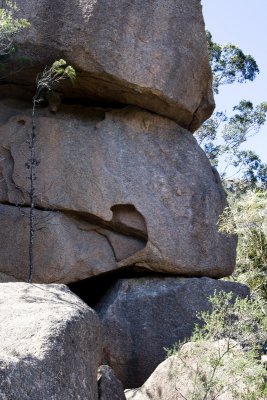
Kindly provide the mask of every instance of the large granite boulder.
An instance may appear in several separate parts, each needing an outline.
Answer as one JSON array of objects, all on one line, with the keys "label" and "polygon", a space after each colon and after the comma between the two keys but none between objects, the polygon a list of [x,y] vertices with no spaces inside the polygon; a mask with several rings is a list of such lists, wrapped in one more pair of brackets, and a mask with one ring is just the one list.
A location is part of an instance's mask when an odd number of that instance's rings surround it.
[{"label": "large granite boulder", "polygon": [[31,285],[24,283],[1,283],[0,289],[0,398],[16,400],[49,400],[53,399],[60,400],[73,399],[98,400],[97,371],[101,346],[99,321],[95,312],[73,294],[63,285]]},{"label": "large granite boulder", "polygon": [[121,279],[112,287],[96,308],[103,325],[104,348],[102,362],[111,366],[117,376],[126,388],[132,388],[141,386],[159,364],[165,359],[166,355],[164,348],[170,348],[177,342],[190,337],[195,324],[199,322],[197,318],[197,312],[210,310],[209,296],[213,295],[215,291],[233,292],[235,296],[245,297],[249,294],[249,290],[246,286],[232,282],[223,281],[206,278],[188,278],[166,277],[161,276],[153,278]]},{"label": "large granite boulder", "polygon": [[78,75],[75,85],[67,90],[67,96],[96,101],[137,105],[175,120],[182,126],[193,131],[210,115],[214,107],[211,89],[211,76],[200,0],[81,0],[75,0],[67,3],[61,0],[44,0],[36,2],[32,0],[16,0],[20,15],[31,22],[30,28],[21,32],[16,38],[20,52],[31,60],[31,67],[25,68],[19,73],[8,78],[11,82],[35,84],[36,73],[59,58],[64,58],[76,68]]},{"label": "large granite boulder", "polygon": [[[96,249],[89,255],[96,243],[105,242],[104,258],[98,262],[106,267],[87,268],[87,276],[84,268],[75,261],[75,277],[59,273],[58,277],[63,284],[117,268],[137,266],[153,271],[192,276],[224,277],[232,273],[235,261],[236,238],[218,233],[217,221],[226,204],[226,199],[218,174],[213,171],[207,158],[190,132],[166,118],[132,107],[119,110],[108,110],[69,106],[54,116],[46,109],[38,111],[36,156],[40,163],[37,168],[36,199],[40,216],[44,215],[43,228],[47,228],[50,233],[44,234],[42,246],[48,248],[55,236],[67,238],[66,247],[73,249],[83,235],[82,243],[87,240],[90,251],[82,250],[81,265],[87,256],[87,265],[94,265]],[[28,208],[29,202],[29,173],[26,166],[29,156],[27,140],[31,130],[30,109],[22,111],[14,107],[11,118],[8,103],[4,103],[6,111],[1,115],[0,138],[0,203]],[[26,260],[21,259],[21,246],[12,247],[17,228],[11,229],[16,211],[4,213],[5,223],[0,224],[0,235],[9,247],[7,254],[13,253],[9,262],[11,275],[16,275],[18,270],[24,267]],[[45,219],[45,209],[64,212],[65,217],[57,216],[56,220],[66,221],[66,228],[50,225]],[[50,246],[49,251],[50,265],[57,264],[59,259],[56,246]],[[38,282],[55,282],[55,275],[49,280],[44,276],[39,275]],[[6,260],[0,259],[0,272],[7,272]],[[66,266],[59,266],[61,272]],[[45,265],[46,259],[39,264]],[[66,265],[63,256],[61,262]],[[10,224],[7,220],[10,213]],[[26,236],[21,240],[28,241]],[[82,271],[79,277],[79,267]]]}]

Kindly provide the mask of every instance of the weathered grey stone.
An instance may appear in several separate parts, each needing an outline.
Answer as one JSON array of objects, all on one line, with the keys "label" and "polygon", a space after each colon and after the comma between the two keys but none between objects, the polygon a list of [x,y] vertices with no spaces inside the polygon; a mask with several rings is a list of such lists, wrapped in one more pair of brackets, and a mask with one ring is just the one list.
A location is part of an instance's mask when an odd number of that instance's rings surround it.
[{"label": "weathered grey stone", "polygon": [[156,278],[126,279],[121,279],[112,287],[96,308],[103,325],[104,341],[103,363],[110,365],[125,387],[132,388],[142,385],[159,363],[163,361],[166,355],[164,348],[170,348],[175,343],[191,336],[195,323],[199,322],[196,316],[198,312],[210,310],[208,297],[219,291],[233,292],[237,296],[245,297],[249,294],[249,290],[246,286],[231,282],[202,278],[154,277]]},{"label": "weathered grey stone", "polygon": [[115,102],[136,105],[176,120],[180,125],[194,131],[212,112],[214,105],[211,89],[211,75],[208,59],[206,40],[200,0],[151,0],[147,1],[117,0],[75,0],[67,3],[61,0],[44,0],[36,2],[29,0],[16,0],[21,16],[31,22],[30,28],[17,35],[17,40],[21,53],[29,57],[31,68],[24,68],[22,73],[18,74],[16,80],[13,75],[8,80],[24,83],[35,83],[36,73],[59,58],[64,58],[77,69],[78,75],[74,88],[70,85],[67,91],[67,96],[91,99],[97,101]]},{"label": "weathered grey stone", "polygon": [[[222,277],[232,273],[235,262],[236,238],[218,233],[217,221],[226,204],[226,198],[218,176],[213,171],[207,158],[191,134],[166,118],[133,107],[110,111],[85,107],[67,107],[53,117],[48,110],[40,110],[37,122],[37,159],[41,161],[37,169],[36,200],[39,207],[64,211],[76,218],[116,233],[109,238],[120,267],[137,266],[160,272],[192,276]],[[14,115],[5,122],[0,128],[0,174],[2,178],[0,184],[1,201],[10,204],[29,204],[28,194],[29,186],[28,171],[25,167],[29,156],[28,144],[25,139],[31,130],[30,110],[21,114],[14,108]],[[118,241],[116,234],[123,234],[126,245]],[[128,236],[136,239],[131,242],[128,252]],[[0,224],[0,236],[7,235]],[[19,262],[14,268],[21,268]],[[1,264],[0,271],[5,272]]]},{"label": "weathered grey stone", "polygon": [[100,328],[99,321],[94,311],[74,295],[63,285],[31,285],[23,283],[1,283],[0,289],[0,400],[39,400],[64,400],[69,399],[98,400],[97,383],[97,368],[99,364],[100,344]]},{"label": "weathered grey stone", "polygon": [[98,386],[99,400],[126,400],[122,384],[115,376],[113,373],[112,369],[108,366],[107,365],[103,365],[99,367],[98,372]]},{"label": "weathered grey stone", "polygon": [[[148,379],[143,386],[137,389],[130,390],[126,390],[125,393],[127,400],[181,400],[195,398],[194,393],[198,398],[210,400],[216,399],[221,400],[235,400],[239,398],[247,399],[252,398],[247,390],[248,381],[244,382],[247,374],[254,378],[250,380],[249,387],[254,390],[259,382],[255,382],[255,374],[253,377],[250,366],[246,368],[244,364],[240,364],[238,370],[232,369],[233,363],[238,362],[236,358],[242,359],[243,353],[242,349],[238,343],[232,340],[231,341],[225,340],[201,342],[187,342],[181,349],[179,355],[173,355],[159,365]],[[221,357],[221,363],[216,368],[212,367],[212,360],[219,360]],[[263,400],[266,398],[262,392],[262,396],[258,397],[259,400]],[[210,391],[206,392],[209,384],[211,384]],[[219,387],[221,383],[224,387]]]},{"label": "weathered grey stone", "polygon": [[[68,283],[77,281],[103,273],[118,269],[118,259],[130,256],[144,247],[143,242],[133,237],[125,236],[92,224],[85,220],[71,217],[60,212],[51,212],[35,210],[34,259],[33,281],[44,283]],[[29,273],[29,207],[23,208],[0,204],[1,237],[0,256],[0,263],[1,269],[0,282],[12,281],[14,280],[27,281]]]}]

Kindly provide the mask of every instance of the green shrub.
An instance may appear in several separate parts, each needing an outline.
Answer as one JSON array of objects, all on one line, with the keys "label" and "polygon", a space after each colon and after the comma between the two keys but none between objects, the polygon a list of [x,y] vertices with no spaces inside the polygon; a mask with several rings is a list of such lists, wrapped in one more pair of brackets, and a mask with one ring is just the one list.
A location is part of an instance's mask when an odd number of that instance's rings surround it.
[{"label": "green shrub", "polygon": [[237,198],[229,196],[230,208],[226,208],[221,216],[219,223],[219,231],[228,234],[238,234],[237,264],[236,269],[233,275],[233,279],[246,284],[255,292],[260,296],[267,299],[267,191],[251,190]]},{"label": "green shrub", "polygon": [[[217,399],[252,400],[265,400],[267,395],[266,372],[260,360],[260,350],[266,338],[267,327],[266,302],[261,299],[234,299],[233,294],[221,292],[211,297],[212,312],[201,312],[198,316],[200,323],[196,326],[192,335],[187,342],[175,344],[173,348],[167,351],[168,356],[174,355],[179,358],[178,369],[174,371],[177,377],[177,388],[181,388],[177,398],[188,400],[213,400]],[[181,380],[186,381],[183,386]]]}]

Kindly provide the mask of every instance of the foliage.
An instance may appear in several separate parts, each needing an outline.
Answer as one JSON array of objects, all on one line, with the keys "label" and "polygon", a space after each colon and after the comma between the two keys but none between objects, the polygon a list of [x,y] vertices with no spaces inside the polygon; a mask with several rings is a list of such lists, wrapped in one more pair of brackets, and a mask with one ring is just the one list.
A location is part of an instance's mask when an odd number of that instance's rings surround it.
[{"label": "foliage", "polygon": [[72,82],[76,79],[76,73],[73,67],[67,64],[66,60],[61,59],[54,62],[51,67],[46,67],[42,73],[37,76],[36,83],[36,93],[34,97],[34,101],[42,101],[47,93],[53,91],[63,80],[68,79]]},{"label": "foliage", "polygon": [[2,5],[0,9],[0,70],[3,70],[6,60],[12,55],[16,52],[15,37],[17,33],[23,29],[27,28],[31,24],[25,19],[18,19],[13,16],[16,10],[16,4],[13,2],[6,0],[7,1],[2,1]]},{"label": "foliage", "polygon": [[[267,164],[263,163],[260,158],[255,152],[248,150],[242,150],[242,145],[252,136],[257,134],[266,121],[267,109],[267,103],[263,102],[255,107],[250,101],[242,100],[232,109],[232,115],[229,116],[222,112],[217,112],[207,121],[202,126],[198,131],[196,135],[199,142],[210,160],[212,165],[219,168],[221,175],[223,179],[228,178],[227,174],[229,170],[234,171],[233,176],[241,174],[242,179],[250,182],[251,186],[255,186],[258,181],[267,185]],[[213,75],[213,84],[214,92],[218,94],[220,85],[230,84],[237,82],[241,83],[254,80],[259,71],[256,61],[250,55],[246,55],[236,46],[232,44],[221,45],[213,42],[211,34],[207,31],[207,38],[209,53],[209,57]]]},{"label": "foliage", "polygon": [[233,234],[237,234],[239,238],[237,253],[237,266],[232,278],[246,284],[260,296],[267,300],[267,191],[251,190],[246,193],[241,195],[237,199],[235,194],[229,197],[230,206],[225,209],[219,220],[219,230],[224,233],[229,235]]},{"label": "foliage", "polygon": [[203,312],[199,313],[198,317],[205,325],[196,325],[191,341],[204,340],[210,340],[231,339],[236,341],[243,349],[250,350],[257,350],[265,340],[267,327],[267,303],[259,298],[245,299],[238,298],[234,299],[233,293],[220,292],[208,298],[213,308],[211,312]]},{"label": "foliage", "polygon": [[[233,108],[233,115],[229,117],[221,112],[216,112],[199,130],[197,134],[199,143],[202,145],[212,165],[216,167],[221,163],[221,174],[222,178],[226,178],[227,169],[231,166],[236,168],[235,175],[243,171],[243,179],[248,180],[253,184],[257,182],[267,183],[267,165],[263,164],[258,155],[251,151],[242,150],[240,146],[247,141],[248,138],[258,133],[260,128],[266,122],[267,108],[267,102],[261,103],[255,107],[250,101],[241,100],[238,105]],[[221,138],[218,137],[219,129],[221,133]]]},{"label": "foliage", "polygon": [[[203,312],[198,315],[201,324],[196,326],[192,336],[187,344],[179,343],[168,351],[168,356],[175,355],[180,359],[179,370],[174,372],[178,380],[185,376],[189,377],[186,392],[180,392],[180,397],[189,400],[214,400],[225,393],[233,399],[263,399],[267,396],[266,372],[260,362],[258,355],[258,348],[265,340],[267,325],[266,302],[262,300],[234,298],[232,293],[221,292],[210,298],[212,308],[211,312]],[[182,387],[178,383],[175,387]]]},{"label": "foliage", "polygon": [[249,80],[253,81],[259,72],[259,69],[255,60],[251,55],[245,55],[239,47],[230,43],[223,45],[213,42],[211,33],[207,30],[206,34],[209,54],[209,58],[213,74],[213,88],[215,93],[219,93],[219,85],[230,84],[237,82],[242,83]]}]

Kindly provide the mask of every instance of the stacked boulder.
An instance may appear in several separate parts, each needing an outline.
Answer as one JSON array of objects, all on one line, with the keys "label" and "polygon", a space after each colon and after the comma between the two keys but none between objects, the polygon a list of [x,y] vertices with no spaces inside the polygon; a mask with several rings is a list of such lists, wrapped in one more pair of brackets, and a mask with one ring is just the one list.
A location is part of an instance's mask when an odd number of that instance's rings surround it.
[{"label": "stacked boulder", "polygon": [[[33,281],[39,284],[61,283],[79,286],[95,278],[121,276],[104,294],[98,302],[96,309],[102,322],[103,338],[102,362],[108,363],[126,387],[140,386],[164,358],[163,348],[191,334],[198,312],[209,308],[208,296],[216,290],[233,291],[242,296],[248,294],[244,286],[217,280],[232,273],[235,263],[236,239],[218,232],[217,221],[226,204],[226,197],[219,178],[192,134],[212,112],[214,105],[203,18],[199,0],[110,0],[76,0],[66,4],[60,0],[43,0],[33,4],[32,0],[17,0],[18,16],[30,19],[31,27],[19,34],[17,40],[19,50],[31,60],[30,65],[10,76],[0,87],[0,278],[1,282],[28,281],[29,183],[27,165],[29,157],[28,138],[31,131],[31,98],[35,92],[35,76],[59,57],[65,59],[77,70],[77,79],[73,86],[65,84],[58,88],[62,102],[58,107],[39,107],[36,112],[36,150],[37,166]],[[123,276],[125,270],[136,273],[134,279]]]}]

